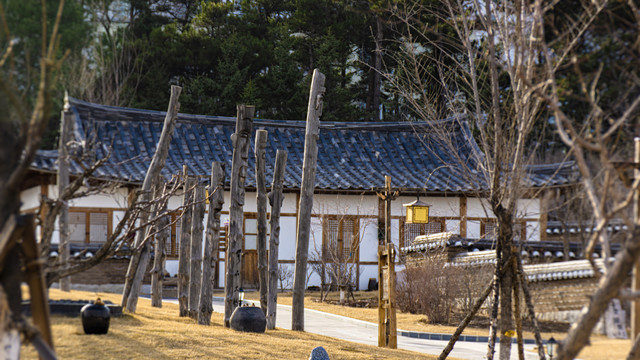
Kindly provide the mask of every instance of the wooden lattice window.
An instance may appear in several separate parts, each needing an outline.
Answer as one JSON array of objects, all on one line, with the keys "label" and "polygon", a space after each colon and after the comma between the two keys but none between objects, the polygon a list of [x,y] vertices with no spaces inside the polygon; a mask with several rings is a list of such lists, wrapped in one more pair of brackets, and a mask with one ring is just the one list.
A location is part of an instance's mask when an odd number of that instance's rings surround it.
[{"label": "wooden lattice window", "polygon": [[84,211],[76,209],[69,212],[69,242],[78,244],[85,243],[104,243],[111,234],[110,223],[112,212],[108,211],[98,211],[86,210]]},{"label": "wooden lattice window", "polygon": [[323,219],[323,257],[327,262],[358,261],[358,218],[354,216],[325,216]]},{"label": "wooden lattice window", "polygon": [[[481,237],[485,239],[496,240],[498,231],[497,219],[485,219],[481,221]],[[517,242],[526,239],[526,223],[523,221],[516,221],[513,228],[514,234],[513,240]]]},{"label": "wooden lattice window", "polygon": [[86,241],[87,228],[86,223],[86,212],[69,212],[69,239],[70,243],[85,243]]},{"label": "wooden lattice window", "polygon": [[400,232],[399,236],[400,242],[400,248],[411,245],[417,236],[434,234],[444,232],[446,231],[445,222],[445,218],[433,217],[429,217],[429,223],[425,224],[416,224],[406,223],[404,217],[400,219]]}]

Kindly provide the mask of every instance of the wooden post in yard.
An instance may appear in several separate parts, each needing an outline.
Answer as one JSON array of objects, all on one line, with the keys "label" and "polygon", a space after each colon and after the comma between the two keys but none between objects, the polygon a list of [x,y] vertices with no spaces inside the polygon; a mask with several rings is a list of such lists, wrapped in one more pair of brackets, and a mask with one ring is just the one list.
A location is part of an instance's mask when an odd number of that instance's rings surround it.
[{"label": "wooden post in yard", "polygon": [[319,119],[322,113],[325,76],[316,68],[313,73],[308,104],[302,180],[300,193],[299,210],[297,222],[297,236],[294,281],[292,301],[292,330],[304,331],[304,300],[310,230],[310,221],[313,204],[313,196],[315,184],[315,172],[317,165],[317,142],[319,130]]},{"label": "wooden post in yard", "polygon": [[177,284],[179,308],[179,316],[183,317],[188,316],[188,299],[189,289],[190,263],[189,259],[190,253],[190,248],[192,209],[191,205],[194,191],[195,179],[188,176],[187,166],[185,164],[183,167],[184,190],[183,203],[184,208],[181,218],[181,229],[179,243],[179,255]]},{"label": "wooden post in yard", "polygon": [[204,186],[198,180],[194,194],[194,202],[191,232],[190,247],[189,305],[189,316],[194,319],[198,318],[202,269],[202,253],[203,233],[204,229],[203,222],[205,210],[205,202],[206,198]]},{"label": "wooden post in yard", "polygon": [[238,105],[237,112],[236,130],[232,137],[233,149],[231,179],[231,194],[229,214],[230,219],[229,226],[229,243],[227,251],[225,290],[225,303],[224,326],[229,327],[230,318],[235,308],[239,306],[239,289],[241,285],[240,277],[242,254],[243,226],[243,209],[245,194],[244,188],[248,163],[248,156],[250,145],[250,136],[253,126],[253,117],[255,113],[255,106]]},{"label": "wooden post in yard", "polygon": [[267,284],[268,275],[267,242],[267,198],[266,189],[265,168],[266,166],[265,151],[268,135],[267,130],[257,130],[255,140],[255,164],[257,199],[257,246],[259,285],[260,301],[260,306],[264,314],[267,314],[268,291]]},{"label": "wooden post in yard", "polygon": [[225,176],[224,167],[224,163],[218,162],[213,162],[209,190],[209,213],[208,213],[203,261],[201,287],[199,303],[198,323],[204,325],[209,325],[212,313],[212,298],[215,281],[214,277],[218,259],[218,250],[220,226],[220,215],[224,202],[224,182]]},{"label": "wooden post in yard", "polygon": [[[636,299],[632,302],[631,311],[631,339],[637,339],[636,338],[640,332],[640,299]],[[640,161],[640,138],[636,137],[634,140],[634,178],[637,179],[640,175],[640,171],[639,167]],[[632,272],[632,292],[636,292],[640,291],[640,263],[637,259]],[[636,227],[640,226],[640,190],[635,190],[633,207],[634,213],[634,221]]]},{"label": "wooden post in yard", "polygon": [[[151,199],[151,191],[156,180],[164,167],[170,144],[175,128],[180,106],[178,99],[183,88],[172,85],[170,99],[164,122],[163,128],[154,154],[144,179],[141,191],[142,203],[148,203]],[[148,227],[138,230],[134,246],[135,251],[132,256],[127,272],[123,294],[122,306],[131,313],[135,313],[139,294],[143,279],[150,259],[151,245],[150,241],[145,241],[148,233]],[[146,223],[148,219],[148,213],[143,212],[140,218],[140,223]]]},{"label": "wooden post in yard", "polygon": [[391,238],[391,201],[395,199],[396,195],[391,191],[391,178],[385,175],[385,190],[384,195],[379,195],[385,202],[385,231],[384,244],[378,246],[378,277],[379,281],[378,294],[378,347],[397,348],[396,318],[395,299],[395,251]]},{"label": "wooden post in yard", "polygon": [[[65,107],[61,115],[60,135],[57,178],[58,198],[69,185],[69,167],[68,144],[72,128],[73,114],[69,108],[68,101],[65,101]],[[68,202],[63,199],[59,217],[59,246],[58,250],[59,256],[59,261],[63,264],[67,264],[70,256],[69,229],[69,213]],[[67,276],[59,280],[60,289],[66,292],[70,291],[71,281],[71,277]]]},{"label": "wooden post in yard", "polygon": [[271,190],[269,194],[269,200],[271,207],[271,217],[270,222],[271,230],[269,254],[268,300],[266,317],[267,323],[267,329],[271,330],[275,328],[276,319],[277,297],[278,265],[280,223],[280,213],[283,200],[283,185],[286,166],[287,152],[282,150],[277,150],[276,159]]},{"label": "wooden post in yard", "polygon": [[[157,231],[154,253],[154,261],[151,273],[151,303],[153,307],[162,307],[162,290],[164,274],[166,253],[166,241],[170,233],[169,222],[169,218],[166,214],[158,220],[155,228]],[[162,197],[165,187],[161,180],[158,180],[156,187],[156,198]],[[158,212],[162,213],[166,213],[167,207],[167,203],[165,202]]]}]

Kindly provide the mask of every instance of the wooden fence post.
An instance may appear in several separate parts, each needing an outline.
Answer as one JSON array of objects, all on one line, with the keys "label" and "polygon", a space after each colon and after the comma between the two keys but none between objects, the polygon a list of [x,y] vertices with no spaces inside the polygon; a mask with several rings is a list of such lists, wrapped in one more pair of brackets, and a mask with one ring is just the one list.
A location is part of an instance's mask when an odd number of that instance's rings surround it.
[{"label": "wooden fence post", "polygon": [[325,76],[316,68],[313,74],[308,104],[302,179],[300,194],[299,210],[297,222],[297,236],[295,266],[292,307],[292,330],[304,331],[304,301],[308,254],[310,231],[310,221],[313,204],[313,196],[315,184],[315,172],[317,165],[317,142],[319,130],[319,119],[322,113]]},{"label": "wooden fence post", "polygon": [[244,189],[250,143],[250,135],[252,131],[253,123],[252,119],[255,113],[255,106],[238,105],[237,112],[236,132],[232,136],[233,149],[231,179],[231,196],[229,214],[230,219],[229,228],[229,243],[227,252],[225,291],[225,305],[224,326],[229,327],[230,318],[232,313],[239,304],[238,291],[241,286],[241,271],[243,226],[243,209],[245,193]]},{"label": "wooden fence post", "polygon": [[188,303],[190,267],[189,254],[190,256],[190,242],[192,211],[192,206],[190,205],[192,201],[195,182],[195,178],[188,177],[187,166],[183,165],[183,175],[185,183],[184,189],[183,204],[184,207],[181,219],[181,230],[179,242],[178,282],[178,290],[179,314],[180,317],[188,316]]},{"label": "wooden fence post", "polygon": [[280,221],[280,213],[283,200],[283,186],[287,157],[287,152],[282,150],[277,150],[272,186],[269,195],[269,199],[271,207],[271,217],[270,222],[271,230],[269,254],[268,300],[267,309],[267,329],[271,330],[275,328],[276,320],[278,268]]},{"label": "wooden fence post", "polygon": [[[154,154],[144,179],[141,190],[142,203],[151,201],[151,191],[154,183],[164,167],[170,144],[175,128],[180,105],[178,99],[182,89],[181,87],[172,85],[170,99],[164,122],[163,129]],[[149,228],[143,228],[138,231],[134,245],[134,251],[130,262],[125,280],[125,287],[123,293],[122,305],[128,311],[134,313],[136,310],[139,293],[142,283],[150,259],[151,243],[146,239]],[[140,219],[141,223],[145,223],[149,218],[148,214],[143,213]]]},{"label": "wooden fence post", "polygon": [[[57,176],[58,198],[69,185],[69,167],[68,144],[72,129],[73,114],[68,107],[68,103],[66,103],[61,115],[60,138],[59,143],[58,166]],[[70,256],[69,231],[69,213],[68,202],[63,199],[59,217],[59,246],[58,250],[59,256],[59,261],[63,264],[67,264]],[[71,276],[60,278],[59,284],[62,291],[70,292],[71,280]]]},{"label": "wooden fence post", "polygon": [[189,299],[189,316],[194,319],[197,319],[198,313],[202,272],[202,253],[203,231],[204,231],[203,222],[205,210],[205,190],[198,180],[194,194],[194,208],[192,222],[190,245],[190,254]]},{"label": "wooden fence post", "polygon": [[257,199],[257,245],[259,285],[260,299],[260,306],[266,316],[267,312],[267,295],[268,291],[267,286],[268,271],[267,252],[267,201],[265,171],[265,151],[268,134],[267,130],[257,130],[255,140],[255,164]]},{"label": "wooden fence post", "polygon": [[[166,249],[166,240],[168,237],[170,232],[169,227],[169,219],[166,214],[159,219],[156,226],[157,232],[154,253],[154,264],[151,273],[151,303],[153,307],[162,307],[162,290],[165,265]],[[157,198],[163,195],[163,191],[165,187],[161,180],[158,180],[156,187],[156,196]],[[159,212],[162,213],[166,212],[167,208],[167,204],[165,202]]]},{"label": "wooden fence post", "polygon": [[209,325],[212,313],[212,299],[215,280],[215,270],[218,259],[218,252],[220,225],[220,215],[224,202],[224,180],[225,176],[224,167],[224,163],[217,162],[213,162],[209,190],[209,211],[207,221],[205,244],[205,251],[203,259],[203,265],[199,306],[198,323],[204,325]]}]

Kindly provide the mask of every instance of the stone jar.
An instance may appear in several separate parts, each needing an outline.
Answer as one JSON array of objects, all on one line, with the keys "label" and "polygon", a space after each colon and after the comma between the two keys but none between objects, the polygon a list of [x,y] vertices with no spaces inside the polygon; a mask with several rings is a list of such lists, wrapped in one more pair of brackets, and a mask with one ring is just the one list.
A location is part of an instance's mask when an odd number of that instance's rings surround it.
[{"label": "stone jar", "polygon": [[105,334],[108,332],[110,321],[110,311],[99,298],[95,303],[85,305],[81,310],[82,323],[85,334]]},{"label": "stone jar", "polygon": [[248,306],[243,307],[237,307],[232,314],[230,320],[230,328],[231,328],[237,331],[261,333],[264,333],[266,328],[266,318],[260,307]]}]

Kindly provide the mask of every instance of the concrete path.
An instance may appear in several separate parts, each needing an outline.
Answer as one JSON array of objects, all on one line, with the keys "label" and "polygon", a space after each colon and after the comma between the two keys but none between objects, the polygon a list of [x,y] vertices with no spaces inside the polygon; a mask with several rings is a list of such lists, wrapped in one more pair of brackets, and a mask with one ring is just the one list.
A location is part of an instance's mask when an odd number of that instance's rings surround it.
[{"label": "concrete path", "polygon": [[[305,331],[348,341],[377,346],[377,324],[362,321],[337,315],[331,314],[305,308]],[[398,336],[398,348],[435,355],[439,355],[448,342],[446,341],[430,340]],[[471,360],[486,359],[487,344],[483,342],[468,342],[458,341],[450,355],[452,357]],[[291,329],[291,306],[283,305],[278,305],[276,326],[283,329]],[[213,312],[224,313],[224,300],[220,297],[214,297],[213,304]],[[537,353],[532,352],[534,345],[525,345],[525,359],[537,359]],[[513,343],[511,359],[518,359],[517,352],[517,346]],[[252,302],[256,305],[260,302]]]}]

